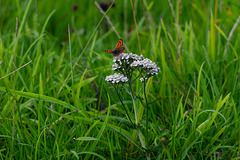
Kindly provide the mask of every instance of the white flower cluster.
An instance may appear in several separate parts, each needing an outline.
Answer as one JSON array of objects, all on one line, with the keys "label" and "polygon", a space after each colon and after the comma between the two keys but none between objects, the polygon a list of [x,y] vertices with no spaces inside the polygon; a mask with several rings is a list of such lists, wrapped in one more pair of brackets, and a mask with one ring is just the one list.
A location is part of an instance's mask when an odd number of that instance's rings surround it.
[{"label": "white flower cluster", "polygon": [[121,67],[121,65],[119,65],[116,63],[112,66],[112,70],[115,70],[113,71],[120,69]]},{"label": "white flower cluster", "polygon": [[141,56],[134,54],[130,53],[130,54],[123,53],[118,56],[115,56],[113,62],[118,63],[121,65],[123,63],[127,63],[128,65],[131,61],[138,60],[142,60],[144,59],[143,55],[139,55]]},{"label": "white flower cluster", "polygon": [[[143,55],[138,55],[130,53],[130,54],[123,53],[118,56],[115,56],[113,62],[115,62],[116,63],[112,66],[112,70],[122,73],[125,73],[125,70],[127,70],[130,68],[132,68],[132,72],[135,69],[141,69],[143,76],[140,80],[141,82],[145,81],[150,77],[157,74],[160,70],[159,66],[158,68],[156,64],[149,59],[147,58],[144,59]],[[122,74],[115,74],[113,75],[107,76],[105,80],[112,83],[127,82],[129,79]]]},{"label": "white flower cluster", "polygon": [[158,67],[151,69],[150,72],[146,73],[150,76],[152,76],[158,74],[158,73],[160,70],[160,68]]},{"label": "white flower cluster", "polygon": [[123,53],[118,56],[115,56],[113,62],[114,62],[116,63],[112,66],[112,70],[116,71],[119,70],[123,70],[123,65],[125,65],[125,67],[130,65],[133,62],[137,60],[142,60],[144,59],[143,55],[139,55],[141,56],[134,54],[130,53],[130,54]]},{"label": "white flower cluster", "polygon": [[144,78],[140,78],[141,83],[142,82],[147,80],[149,78],[146,77]]},{"label": "white flower cluster", "polygon": [[126,77],[122,74],[118,73],[119,74],[115,73],[114,75],[110,75],[105,78],[105,81],[107,81],[113,84],[116,84],[120,82],[124,82],[123,83],[128,81],[128,78]]},{"label": "white flower cluster", "polygon": [[145,73],[147,73],[148,76],[152,76],[156,74],[159,74],[157,73],[161,70],[159,69],[161,68],[157,67],[156,63],[151,61],[150,59],[146,58],[146,59],[134,61],[130,66],[133,68],[138,68],[136,67],[143,69]]},{"label": "white flower cluster", "polygon": [[130,66],[133,67],[138,67],[150,69],[156,68],[156,64],[149,59],[147,57],[146,59],[134,61]]}]

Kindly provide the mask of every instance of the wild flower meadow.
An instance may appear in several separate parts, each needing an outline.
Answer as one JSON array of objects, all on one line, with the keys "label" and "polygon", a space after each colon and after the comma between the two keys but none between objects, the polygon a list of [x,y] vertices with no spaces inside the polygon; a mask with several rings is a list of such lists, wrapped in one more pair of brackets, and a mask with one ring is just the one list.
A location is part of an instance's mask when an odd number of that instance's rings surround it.
[{"label": "wild flower meadow", "polygon": [[82,159],[87,160],[91,159],[112,160],[124,159],[128,160],[157,159],[179,160],[192,159],[214,160],[227,159],[235,160],[240,159],[240,23],[240,0],[234,0],[136,0],[68,0],[51,1],[47,0],[2,0],[0,4],[0,160],[51,159]]}]

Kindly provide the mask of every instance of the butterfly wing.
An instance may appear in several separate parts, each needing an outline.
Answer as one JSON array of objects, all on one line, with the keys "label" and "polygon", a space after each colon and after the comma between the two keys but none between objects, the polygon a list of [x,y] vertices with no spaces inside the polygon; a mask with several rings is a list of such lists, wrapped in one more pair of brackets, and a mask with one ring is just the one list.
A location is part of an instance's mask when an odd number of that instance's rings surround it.
[{"label": "butterfly wing", "polygon": [[118,49],[123,46],[123,40],[121,38],[117,44],[116,49]]},{"label": "butterfly wing", "polygon": [[120,38],[119,42],[118,42],[115,50],[105,50],[106,52],[114,54],[112,55],[114,56],[118,56],[125,51],[125,48],[121,46],[123,46],[123,40],[121,39]]},{"label": "butterfly wing", "polygon": [[114,53],[114,51],[112,50],[104,50],[109,53]]},{"label": "butterfly wing", "polygon": [[125,47],[121,47],[117,50],[119,50],[119,54],[123,53],[125,51]]},{"label": "butterfly wing", "polygon": [[118,56],[124,52],[125,50],[125,48],[123,47],[118,48],[120,49],[115,49],[112,54],[114,55],[112,56]]}]

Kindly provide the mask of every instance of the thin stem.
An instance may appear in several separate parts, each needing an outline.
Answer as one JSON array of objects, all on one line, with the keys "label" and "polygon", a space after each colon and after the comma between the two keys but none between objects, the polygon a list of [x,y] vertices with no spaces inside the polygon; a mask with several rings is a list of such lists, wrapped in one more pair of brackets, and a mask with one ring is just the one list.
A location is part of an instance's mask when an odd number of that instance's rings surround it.
[{"label": "thin stem", "polygon": [[128,65],[124,64],[124,70],[126,73],[125,77],[126,75],[129,80],[130,81],[131,81],[132,75],[131,69]]},{"label": "thin stem", "polygon": [[139,95],[142,90],[144,86],[142,86],[137,95],[138,97]]},{"label": "thin stem", "polygon": [[[131,95],[133,102],[134,112],[136,124],[137,127],[136,128],[139,138],[139,139],[141,143],[142,147],[146,149],[146,148],[142,135],[140,130],[138,126],[139,126],[138,123],[139,123],[138,120],[138,114],[136,102],[136,96],[134,94],[133,86],[130,80],[129,82],[129,86],[131,90],[129,91],[131,91]],[[147,159],[149,159],[149,157],[147,154]]]},{"label": "thin stem", "polygon": [[142,69],[139,74],[132,82],[134,82],[142,73]]},{"label": "thin stem", "polygon": [[8,76],[14,73],[23,68],[32,62],[32,60],[30,61],[17,69],[10,73],[0,78],[0,80],[3,79]]},{"label": "thin stem", "polygon": [[132,79],[133,71],[130,67],[129,71],[130,75],[130,81]]},{"label": "thin stem", "polygon": [[129,81],[129,85],[131,93],[131,97],[133,101],[134,112],[135,116],[136,125],[138,125],[138,118],[137,111],[136,98],[134,94],[133,87],[132,83]]},{"label": "thin stem", "polygon": [[126,91],[130,96],[131,94],[131,93],[124,84],[124,87]]},{"label": "thin stem", "polygon": [[149,102],[148,105],[151,104],[160,99],[161,98],[157,98],[154,100]]},{"label": "thin stem", "polygon": [[141,97],[138,97],[138,98],[143,106],[146,108],[146,106],[143,101]]},{"label": "thin stem", "polygon": [[145,104],[146,108],[145,106],[146,110],[146,131],[147,129],[146,136],[146,146],[148,146],[148,104],[146,94],[146,82],[144,77],[144,98],[145,96],[146,106]]},{"label": "thin stem", "polygon": [[131,119],[124,104],[121,98],[120,93],[119,93],[117,88],[113,85],[113,86],[117,93],[119,99],[122,105],[124,110],[125,110],[126,114],[132,125],[134,125],[134,124]]}]

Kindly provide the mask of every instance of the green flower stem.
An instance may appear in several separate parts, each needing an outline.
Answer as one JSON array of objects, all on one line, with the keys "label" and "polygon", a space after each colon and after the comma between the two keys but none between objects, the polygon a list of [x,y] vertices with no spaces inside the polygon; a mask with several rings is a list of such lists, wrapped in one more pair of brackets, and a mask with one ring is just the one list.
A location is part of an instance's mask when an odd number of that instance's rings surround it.
[{"label": "green flower stem", "polygon": [[145,106],[146,110],[146,146],[148,146],[148,132],[149,134],[148,127],[148,105],[146,93],[146,82],[144,77],[144,88],[143,86],[144,90],[144,96],[146,103],[146,108]]},{"label": "green flower stem", "polygon": [[136,129],[140,140],[141,144],[144,149],[146,149],[146,147],[143,139],[142,134],[139,128],[137,127]]},{"label": "green flower stem", "polygon": [[[145,145],[143,137],[138,124],[139,124],[138,115],[137,102],[136,104],[137,97],[134,92],[133,87],[133,82],[140,77],[142,73],[142,69],[140,72],[138,76],[132,81],[132,77],[133,73],[131,69],[129,69],[129,66],[124,65],[124,71],[123,69],[122,74],[128,78],[129,79],[128,83],[129,85],[130,91],[127,90],[128,93],[130,93],[133,103],[134,112],[136,127],[137,133],[141,144],[144,149],[146,149],[146,145]],[[117,89],[117,88],[114,87],[120,100],[129,119],[131,120],[125,107],[121,99],[120,94]],[[148,153],[146,156],[148,160],[150,160],[150,157]],[[144,86],[144,92],[145,90],[145,84]],[[146,96],[145,94],[145,98],[146,100]],[[147,135],[148,137],[148,132]],[[142,101],[141,103],[143,103]],[[132,124],[132,121],[131,122]],[[148,127],[147,128],[148,130]]]},{"label": "green flower stem", "polygon": [[142,86],[137,95],[137,97],[138,97],[142,90],[144,86]]},{"label": "green flower stem", "polygon": [[134,125],[134,124],[131,119],[124,104],[119,92],[118,93],[118,89],[113,85],[113,86],[117,93],[119,99],[122,105],[124,110],[125,110],[126,114],[132,125]]},{"label": "green flower stem", "polygon": [[142,69],[139,74],[132,82],[134,82],[142,73]]},{"label": "green flower stem", "polygon": [[136,129],[141,143],[142,147],[146,149],[146,148],[142,135],[138,125],[139,121],[138,123],[138,114],[136,102],[136,96],[134,95],[133,86],[130,80],[129,82],[129,86],[131,90],[129,91],[131,91],[131,95],[133,102],[134,111],[136,126],[137,126]]},{"label": "green flower stem", "polygon": [[[138,118],[137,109],[136,100],[136,96],[134,94],[133,90],[133,86],[131,82],[130,81],[129,86],[131,90],[131,96],[133,101],[134,109],[136,124],[137,127],[136,128],[141,144],[144,149],[146,149],[146,147],[143,139],[142,134],[138,126]],[[117,93],[119,99],[126,113],[128,118],[133,126],[134,126],[134,124],[131,119],[124,104],[119,92],[118,93],[118,89],[114,84],[113,86]],[[147,155],[147,159],[151,159],[148,157]]]},{"label": "green flower stem", "polygon": [[133,86],[131,82],[129,80],[129,84],[131,96],[133,103],[134,110],[135,116],[136,125],[138,126],[138,120],[137,109],[136,100],[136,96],[134,95]]}]

